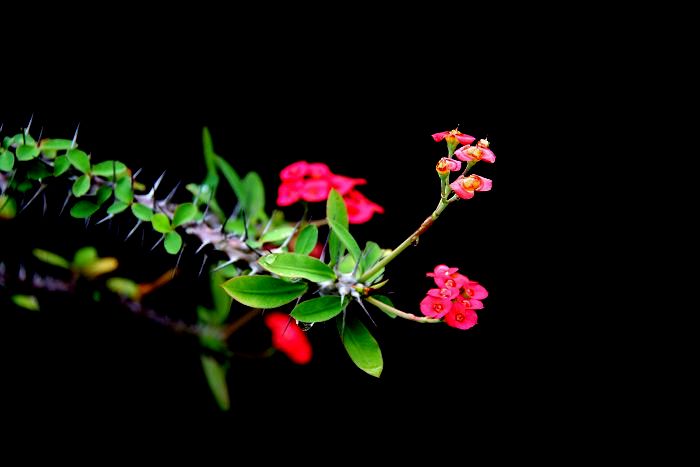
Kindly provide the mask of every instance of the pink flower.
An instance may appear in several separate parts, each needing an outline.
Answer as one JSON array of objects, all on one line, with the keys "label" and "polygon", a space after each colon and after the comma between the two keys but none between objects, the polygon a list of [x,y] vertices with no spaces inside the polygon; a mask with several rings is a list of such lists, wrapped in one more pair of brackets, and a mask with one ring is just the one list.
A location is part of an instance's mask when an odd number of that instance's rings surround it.
[{"label": "pink flower", "polygon": [[468,145],[472,143],[476,138],[472,136],[468,135],[462,133],[456,129],[453,130],[436,133],[432,135],[434,141],[439,142],[446,138],[447,138],[448,143],[456,141],[464,145]]},{"label": "pink flower", "polygon": [[333,175],[327,165],[323,163],[312,163],[308,165],[308,175],[312,178],[327,178]]},{"label": "pink flower", "polygon": [[477,161],[482,160],[486,162],[493,163],[495,162],[495,154],[489,148],[489,143],[487,139],[483,139],[478,142],[476,146],[464,146],[456,150],[454,156],[463,161]]},{"label": "pink flower", "polygon": [[280,176],[281,180],[286,181],[300,180],[309,173],[309,164],[305,161],[298,161],[287,166],[280,172]]},{"label": "pink flower", "polygon": [[474,310],[466,308],[461,302],[454,302],[449,312],[445,315],[444,319],[445,323],[452,327],[464,330],[468,329],[477,324],[478,315]]},{"label": "pink flower", "polygon": [[423,314],[432,318],[443,318],[447,325],[460,329],[468,329],[476,325],[478,316],[475,310],[484,309],[481,299],[488,297],[486,289],[478,283],[457,272],[459,268],[452,268],[440,263],[432,272],[427,273],[427,277],[432,277],[439,288],[429,289],[426,296],[420,303],[420,309]]},{"label": "pink flower", "polygon": [[463,199],[469,199],[473,197],[475,191],[489,191],[492,187],[492,180],[476,175],[471,175],[464,177],[463,175],[458,177],[455,181],[450,184],[450,186],[457,196]]},{"label": "pink flower", "polygon": [[332,187],[336,189],[341,195],[345,195],[351,191],[355,186],[359,185],[363,185],[367,183],[366,179],[356,178],[352,178],[340,175],[332,175],[330,180]]},{"label": "pink flower", "polygon": [[461,162],[457,160],[449,158],[444,157],[439,160],[436,166],[436,171],[441,175],[447,174],[451,171],[457,171],[461,169]]},{"label": "pink flower", "polygon": [[267,312],[264,317],[265,323],[272,333],[272,346],[285,353],[294,363],[301,364],[305,364],[309,363],[312,357],[312,349],[309,341],[306,335],[288,315],[278,312]]},{"label": "pink flower", "polygon": [[331,185],[329,181],[325,179],[309,179],[304,182],[300,195],[303,200],[310,202],[317,202],[327,200],[331,187]]},{"label": "pink flower", "polygon": [[280,206],[288,206],[298,201],[301,197],[301,191],[303,187],[303,182],[299,180],[292,180],[283,182],[279,187],[278,190],[277,204]]},{"label": "pink flower", "polygon": [[441,318],[448,313],[453,305],[452,301],[447,298],[436,297],[429,295],[427,295],[420,303],[421,312],[426,316],[432,318]]},{"label": "pink flower", "polygon": [[343,198],[347,208],[349,222],[355,224],[363,223],[369,221],[375,212],[380,214],[384,212],[384,208],[369,200],[359,192],[355,190],[352,190]]}]

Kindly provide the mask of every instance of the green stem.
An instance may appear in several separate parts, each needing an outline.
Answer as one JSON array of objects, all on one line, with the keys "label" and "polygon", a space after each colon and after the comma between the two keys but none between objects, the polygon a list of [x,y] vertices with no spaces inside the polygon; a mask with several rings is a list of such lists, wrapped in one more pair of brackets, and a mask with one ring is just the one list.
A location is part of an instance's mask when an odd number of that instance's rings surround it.
[{"label": "green stem", "polygon": [[366,297],[365,300],[384,311],[395,315],[404,319],[422,323],[437,323],[442,320],[433,318],[421,317],[399,310],[380,301],[372,297]]},{"label": "green stem", "polygon": [[441,197],[440,201],[433,213],[424,220],[420,227],[389,254],[377,263],[369,270],[364,273],[357,281],[362,283],[372,277],[394,259],[409,246],[415,243],[422,234],[430,227],[449,204],[449,201],[443,197]]}]

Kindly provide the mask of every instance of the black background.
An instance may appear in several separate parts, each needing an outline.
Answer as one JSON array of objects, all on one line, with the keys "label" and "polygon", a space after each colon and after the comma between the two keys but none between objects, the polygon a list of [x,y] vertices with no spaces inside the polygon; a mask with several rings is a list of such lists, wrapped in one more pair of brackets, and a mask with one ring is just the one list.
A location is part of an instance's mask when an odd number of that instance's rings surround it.
[{"label": "black background", "polygon": [[[202,180],[201,128],[210,127],[216,150],[241,173],[256,169],[267,186],[268,209],[273,205],[279,170],[295,160],[325,161],[334,172],[369,180],[360,190],[387,210],[353,231],[361,244],[370,239],[385,247],[396,246],[435,208],[439,183],[433,167],[446,148],[432,141],[430,134],[457,127],[478,138],[488,137],[498,158],[495,165],[479,164],[474,172],[494,179],[494,190],[450,207],[416,247],[411,248],[389,266],[390,290],[396,307],[414,311],[431,282],[424,274],[440,262],[455,266],[491,292],[475,328],[467,331],[377,317],[376,335],[383,349],[385,370],[377,380],[354,368],[331,326],[316,325],[309,333],[315,356],[310,366],[296,367],[279,354],[264,361],[235,360],[229,377],[233,411],[220,415],[200,369],[197,343],[123,311],[63,300],[38,313],[17,310],[2,302],[3,409],[50,417],[55,414],[148,417],[165,414],[171,417],[213,416],[230,423],[255,422],[272,426],[291,426],[299,419],[339,427],[355,416],[371,424],[389,424],[409,430],[417,419],[466,423],[518,423],[526,413],[541,410],[542,396],[556,388],[542,364],[552,348],[546,343],[537,304],[541,286],[530,268],[537,249],[531,241],[538,217],[536,187],[526,181],[540,148],[534,131],[545,131],[552,116],[536,114],[537,93],[522,80],[521,68],[503,62],[498,70],[477,60],[463,65],[427,54],[400,56],[380,53],[371,57],[355,56],[349,61],[276,62],[266,56],[242,63],[230,57],[233,67],[212,67],[213,59],[190,64],[176,59],[134,64],[108,62],[59,83],[41,79],[30,87],[5,87],[9,97],[0,109],[3,133],[16,132],[34,115],[33,134],[42,126],[46,137],[70,137],[80,122],[79,144],[96,160],[119,159],[134,168],[144,168],[142,179],[152,181],[167,168],[165,186]],[[102,255],[118,256],[122,272],[145,281],[172,265],[173,257],[149,249],[156,236],[141,247],[138,240],[122,241],[129,226],[89,226],[57,213],[62,199],[54,197],[44,218],[37,202],[16,220],[1,224],[2,257],[29,258],[32,247],[42,247],[67,256],[79,246],[92,243]],[[200,294],[206,294],[206,281],[195,279],[200,260],[183,255],[185,272],[153,299],[152,305],[182,319],[192,320]],[[251,323],[253,347],[265,338],[261,322]]]}]

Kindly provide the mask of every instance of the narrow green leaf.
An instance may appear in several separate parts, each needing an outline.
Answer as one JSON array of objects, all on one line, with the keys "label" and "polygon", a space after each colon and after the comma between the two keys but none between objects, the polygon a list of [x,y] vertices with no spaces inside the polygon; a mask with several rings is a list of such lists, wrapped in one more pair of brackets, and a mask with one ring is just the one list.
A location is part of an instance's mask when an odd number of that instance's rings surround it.
[{"label": "narrow green leaf", "polygon": [[362,254],[362,258],[360,262],[360,274],[368,270],[381,259],[384,253],[377,243],[370,241],[368,241]]},{"label": "narrow green leaf", "polygon": [[12,152],[7,150],[0,153],[0,171],[8,172],[12,170],[14,166],[15,158]]},{"label": "narrow green leaf", "polygon": [[237,276],[223,283],[222,286],[226,292],[239,302],[250,307],[264,309],[277,308],[290,302],[303,295],[307,290],[308,286],[304,282],[293,283],[280,279],[267,276]]},{"label": "narrow green leaf", "polygon": [[256,172],[250,172],[243,178],[243,184],[245,192],[243,207],[250,222],[267,217],[264,212],[265,202],[265,195],[264,186],[260,177]]},{"label": "narrow green leaf", "polygon": [[132,185],[132,181],[130,177],[123,177],[117,181],[115,188],[115,195],[117,199],[126,203],[130,204],[133,200],[134,195]]},{"label": "narrow green leaf", "polygon": [[157,213],[153,215],[151,220],[154,230],[160,233],[166,233],[172,231],[169,218],[163,213]]},{"label": "narrow green leaf", "polygon": [[221,286],[227,279],[227,277],[223,271],[219,270],[211,274],[210,283],[212,297],[214,309],[212,322],[215,324],[220,324],[224,322],[230,313],[232,300],[231,296],[229,296]]},{"label": "narrow green leaf", "polygon": [[72,186],[72,192],[75,197],[81,197],[87,193],[90,187],[91,180],[89,175],[85,174],[76,179]]},{"label": "narrow green leaf", "polygon": [[292,311],[290,315],[299,321],[308,323],[312,323],[326,321],[338,315],[343,309],[343,303],[340,296],[324,296],[300,302]]},{"label": "narrow green leaf", "polygon": [[44,150],[48,151],[67,150],[71,148],[72,141],[67,139],[44,139],[40,141],[39,147],[43,152]]},{"label": "narrow green leaf", "polygon": [[327,207],[326,211],[328,220],[333,221],[337,224],[349,229],[349,223],[346,205],[342,197],[335,189],[331,189],[327,202]]},{"label": "narrow green leaf", "polygon": [[134,203],[131,207],[133,213],[136,218],[142,221],[150,222],[154,214],[150,207],[139,203]]},{"label": "narrow green leaf", "polygon": [[67,151],[66,156],[72,165],[78,170],[83,173],[90,173],[90,161],[88,155],[84,151],[76,149],[72,149]]},{"label": "narrow green leaf", "polygon": [[96,212],[100,207],[91,202],[83,200],[80,200],[72,207],[70,213],[72,217],[79,218],[85,218],[89,217]]},{"label": "narrow green leaf", "polygon": [[124,163],[117,161],[108,160],[99,163],[92,166],[91,173],[94,175],[106,178],[108,180],[113,181],[114,176],[116,171],[117,180],[128,173],[127,167]]},{"label": "narrow green leaf", "polygon": [[29,310],[34,311],[39,311],[40,307],[39,308],[39,303],[36,297],[31,295],[14,294],[11,298],[16,305]]},{"label": "narrow green leaf", "polygon": [[337,236],[340,241],[348,250],[352,256],[355,261],[359,260],[361,253],[360,247],[359,246],[346,227],[336,221],[328,218],[329,226]]},{"label": "narrow green leaf", "polygon": [[89,279],[93,279],[98,276],[107,273],[111,272],[118,267],[118,261],[113,257],[108,257],[104,258],[97,258],[94,262],[90,263],[79,269],[81,274]]},{"label": "narrow green leaf", "polygon": [[279,227],[271,229],[267,232],[261,237],[259,242],[262,244],[266,243],[270,243],[277,244],[282,242],[292,235],[294,231],[294,226],[284,225]]},{"label": "narrow green leaf", "polygon": [[237,173],[229,163],[219,156],[215,156],[215,159],[217,166],[227,180],[239,202],[243,203],[245,196],[245,191],[242,180],[240,178]]},{"label": "narrow green leaf", "polygon": [[363,323],[356,316],[348,315],[345,321],[345,325],[343,330],[341,319],[337,320],[338,328],[342,338],[343,343],[348,354],[357,367],[369,374],[376,377],[380,376],[383,369],[383,360],[380,348],[377,342]]},{"label": "narrow green leaf", "polygon": [[114,277],[107,279],[106,284],[107,288],[113,292],[119,295],[132,299],[139,299],[139,288],[137,283],[130,279],[118,277]]},{"label": "narrow green leaf", "polygon": [[59,176],[66,172],[70,168],[71,164],[66,155],[62,155],[57,157],[54,161],[54,176]]},{"label": "narrow green leaf", "polygon": [[335,272],[327,265],[316,258],[295,253],[280,253],[266,255],[259,259],[259,264],[267,270],[282,277],[295,278],[303,278],[313,282],[323,282],[336,279]]},{"label": "narrow green leaf", "polygon": [[177,207],[174,213],[173,217],[172,226],[177,227],[183,224],[191,221],[195,218],[198,213],[198,211],[195,205],[191,203],[183,203]]},{"label": "narrow green leaf", "polygon": [[107,213],[112,215],[120,213],[127,209],[129,206],[128,204],[118,200],[115,200],[111,206],[107,209]]},{"label": "narrow green leaf", "polygon": [[177,231],[172,231],[165,234],[164,246],[167,252],[171,254],[176,254],[179,252],[182,245],[182,238]]},{"label": "narrow green leaf", "polygon": [[88,266],[98,260],[98,256],[96,248],[88,246],[81,248],[75,253],[73,261],[73,267],[76,269],[82,269]]},{"label": "narrow green leaf", "polygon": [[205,164],[207,171],[205,182],[212,190],[215,190],[218,184],[219,177],[216,168],[216,158],[217,156],[214,151],[211,135],[207,127],[204,127],[202,132],[203,142],[203,148]]},{"label": "narrow green leaf", "polygon": [[27,144],[21,144],[16,150],[16,156],[19,161],[27,161],[35,158],[40,155],[40,150],[36,146]]},{"label": "narrow green leaf", "polygon": [[307,255],[313,250],[317,243],[318,239],[318,229],[314,224],[309,224],[301,230],[296,240],[294,247],[294,252],[303,255]]},{"label": "narrow green leaf", "polygon": [[209,386],[220,409],[227,412],[230,408],[229,390],[226,381],[226,369],[219,364],[214,358],[206,355],[201,355],[201,360],[203,369]]},{"label": "narrow green leaf", "polygon": [[46,250],[35,248],[32,252],[35,257],[41,261],[52,265],[66,269],[70,269],[70,263],[64,258],[56,254]]}]

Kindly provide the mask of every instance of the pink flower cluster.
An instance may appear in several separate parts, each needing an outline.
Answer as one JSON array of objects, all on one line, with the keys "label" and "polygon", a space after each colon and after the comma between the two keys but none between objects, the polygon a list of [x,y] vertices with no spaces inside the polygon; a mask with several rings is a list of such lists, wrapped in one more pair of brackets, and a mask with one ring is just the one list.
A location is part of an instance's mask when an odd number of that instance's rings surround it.
[{"label": "pink flower cluster", "polygon": [[298,161],[284,168],[280,173],[281,184],[278,190],[277,205],[282,206],[288,206],[301,200],[309,202],[320,202],[326,200],[332,188],[336,189],[343,197],[348,211],[349,222],[357,224],[369,221],[374,213],[383,213],[384,209],[361,194],[354,187],[368,183],[365,179],[348,177],[332,173],[327,165],[322,163],[309,163],[305,161]]},{"label": "pink flower cluster", "polygon": [[482,300],[488,296],[487,290],[477,282],[469,280],[466,276],[458,273],[458,268],[452,268],[442,264],[435,267],[434,271],[425,275],[433,277],[437,288],[430,289],[420,304],[421,311],[426,317],[441,319],[450,326],[461,329],[469,329],[477,323],[477,314],[475,310],[483,309]]},{"label": "pink flower cluster", "polygon": [[[454,155],[458,160],[448,157],[441,158],[436,166],[436,170],[442,177],[446,177],[450,172],[459,171],[462,167],[462,161],[472,163],[480,161],[495,163],[495,155],[489,147],[491,143],[486,139],[479,140],[475,146],[470,145],[477,139],[472,136],[464,134],[455,129],[453,130],[432,134],[433,139],[437,142],[445,140],[454,147],[460,144],[465,145],[454,151]],[[462,173],[454,182],[450,183],[450,187],[459,198],[468,199],[473,197],[475,191],[489,191],[492,187],[492,180],[476,175],[466,176]]]}]

